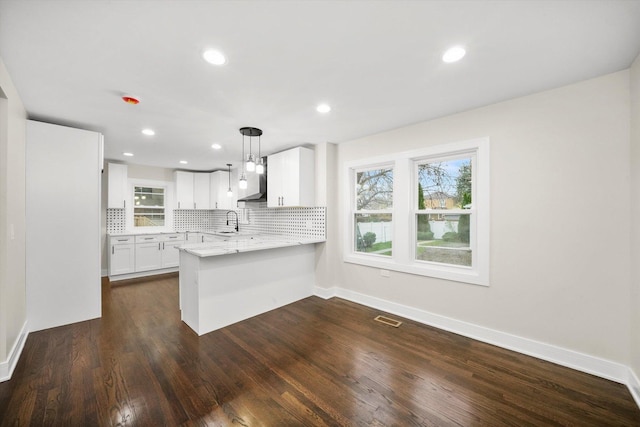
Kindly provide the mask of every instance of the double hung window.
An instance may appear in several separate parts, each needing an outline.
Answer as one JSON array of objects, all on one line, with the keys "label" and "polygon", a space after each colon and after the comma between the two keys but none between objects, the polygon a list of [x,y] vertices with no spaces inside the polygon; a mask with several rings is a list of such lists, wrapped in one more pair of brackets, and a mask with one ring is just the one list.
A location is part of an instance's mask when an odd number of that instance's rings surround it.
[{"label": "double hung window", "polygon": [[135,227],[160,227],[165,225],[165,188],[159,187],[134,186],[133,218]]},{"label": "double hung window", "polygon": [[345,170],[346,190],[348,238],[345,242],[344,259],[348,262],[410,273],[484,285],[488,285],[489,249],[489,155],[488,138],[437,146],[376,158],[347,162]]}]

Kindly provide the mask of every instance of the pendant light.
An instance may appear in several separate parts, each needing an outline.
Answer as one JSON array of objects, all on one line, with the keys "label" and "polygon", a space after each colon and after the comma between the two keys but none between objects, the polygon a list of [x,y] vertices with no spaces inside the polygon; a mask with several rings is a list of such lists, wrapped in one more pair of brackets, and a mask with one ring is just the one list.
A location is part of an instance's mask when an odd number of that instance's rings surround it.
[{"label": "pendant light", "polygon": [[257,161],[255,167],[255,172],[258,174],[264,174],[264,164],[263,160],[261,156],[261,139],[260,135],[258,136],[259,140],[259,152]]},{"label": "pendant light", "polygon": [[247,158],[246,169],[249,172],[254,172],[256,164],[252,152],[252,140],[251,136],[249,136],[250,146],[250,151]]},{"label": "pendant light", "polygon": [[229,183],[227,194],[228,197],[232,197],[233,195],[233,193],[231,189],[231,169],[232,164],[227,164],[228,168],[228,185]]},{"label": "pendant light", "polygon": [[240,129],[241,132],[243,136],[242,143],[242,164],[240,177],[239,182],[239,189],[246,189],[247,187],[247,180],[246,175],[244,171],[244,138],[245,134],[243,133],[242,132],[244,128]]},{"label": "pendant light", "polygon": [[[263,134],[262,130],[254,127],[244,127],[239,129],[240,132],[243,136],[243,170],[250,172],[256,171],[256,162],[252,152],[252,137],[259,137]],[[244,145],[244,137],[248,135],[250,142],[250,151],[246,159],[247,159],[245,164]],[[246,174],[244,177],[246,182]],[[260,163],[262,163],[261,160],[260,158]],[[264,167],[262,169],[264,172]],[[241,179],[242,182],[242,176]]]}]

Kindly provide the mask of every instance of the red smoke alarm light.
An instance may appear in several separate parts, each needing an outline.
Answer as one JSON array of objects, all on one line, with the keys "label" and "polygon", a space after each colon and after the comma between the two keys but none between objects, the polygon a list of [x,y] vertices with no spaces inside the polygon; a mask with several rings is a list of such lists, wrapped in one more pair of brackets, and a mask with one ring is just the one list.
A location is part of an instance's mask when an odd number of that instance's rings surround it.
[{"label": "red smoke alarm light", "polygon": [[139,103],[140,102],[138,98],[134,96],[130,95],[123,95],[122,97],[123,101],[129,104],[135,105]]}]

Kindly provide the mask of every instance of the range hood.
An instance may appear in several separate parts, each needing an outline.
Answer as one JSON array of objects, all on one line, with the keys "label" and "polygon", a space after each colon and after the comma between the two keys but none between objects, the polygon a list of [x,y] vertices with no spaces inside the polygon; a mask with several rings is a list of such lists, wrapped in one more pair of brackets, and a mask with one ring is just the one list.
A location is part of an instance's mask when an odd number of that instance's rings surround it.
[{"label": "range hood", "polygon": [[265,171],[263,174],[249,173],[247,175],[247,188],[246,192],[247,196],[238,199],[238,202],[267,202],[267,172],[268,168],[267,163],[267,158],[266,156],[262,158],[265,166]]}]

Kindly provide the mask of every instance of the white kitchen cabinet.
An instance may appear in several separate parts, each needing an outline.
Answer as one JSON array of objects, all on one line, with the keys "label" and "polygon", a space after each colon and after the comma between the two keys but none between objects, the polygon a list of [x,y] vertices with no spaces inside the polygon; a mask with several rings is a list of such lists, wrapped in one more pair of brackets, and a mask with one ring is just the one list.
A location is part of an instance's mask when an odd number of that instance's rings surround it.
[{"label": "white kitchen cabinet", "polygon": [[200,243],[201,234],[196,232],[188,232],[186,233],[185,234],[185,239],[186,243]]},{"label": "white kitchen cabinet", "polygon": [[175,233],[173,234],[165,234],[160,236],[160,240],[162,241],[161,252],[161,268],[179,267],[179,252],[178,247],[184,244],[185,235],[181,233]]},{"label": "white kitchen cabinet", "polygon": [[268,163],[267,186],[268,192],[267,207],[290,207],[315,206],[315,185],[314,181],[315,163],[313,150],[302,147],[292,149],[268,156]]},{"label": "white kitchen cabinet", "polygon": [[109,163],[107,164],[108,184],[108,208],[126,208],[127,190],[127,165]]},{"label": "white kitchen cabinet", "polygon": [[178,209],[211,209],[210,194],[210,173],[196,173],[181,171],[175,171],[174,176],[175,190],[176,194],[174,207]]},{"label": "white kitchen cabinet", "polygon": [[121,274],[127,274],[135,272],[135,249],[134,236],[109,236],[109,243],[110,250],[108,266],[109,264],[109,276],[113,276]]},{"label": "white kitchen cabinet", "polygon": [[210,173],[193,173],[194,187],[193,191],[194,195],[194,209],[211,209],[210,194]]},{"label": "white kitchen cabinet", "polygon": [[[238,196],[237,175],[234,169],[231,173],[231,180],[229,175],[229,171],[216,171],[210,174],[211,196],[211,209],[219,209],[230,210],[236,208]],[[232,197],[228,197],[229,181],[231,181]]]},{"label": "white kitchen cabinet", "polygon": [[153,235],[147,235],[145,236],[136,236],[135,253],[135,271],[138,272],[161,269],[162,267],[162,257],[161,248],[162,242],[160,242],[159,236]]},{"label": "white kitchen cabinet", "polygon": [[175,202],[174,207],[177,209],[194,209],[194,180],[193,173],[181,171],[174,171],[175,195]]}]

